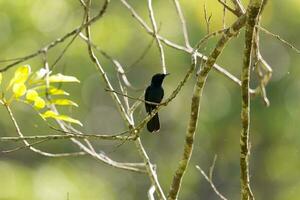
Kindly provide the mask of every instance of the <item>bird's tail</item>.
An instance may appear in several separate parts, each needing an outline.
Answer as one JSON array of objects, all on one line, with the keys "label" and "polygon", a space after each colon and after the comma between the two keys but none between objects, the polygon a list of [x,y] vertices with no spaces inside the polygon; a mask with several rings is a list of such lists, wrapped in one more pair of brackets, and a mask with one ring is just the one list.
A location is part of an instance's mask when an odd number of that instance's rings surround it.
[{"label": "bird's tail", "polygon": [[158,132],[160,128],[160,125],[158,113],[156,113],[152,119],[147,123],[147,130],[150,132]]}]

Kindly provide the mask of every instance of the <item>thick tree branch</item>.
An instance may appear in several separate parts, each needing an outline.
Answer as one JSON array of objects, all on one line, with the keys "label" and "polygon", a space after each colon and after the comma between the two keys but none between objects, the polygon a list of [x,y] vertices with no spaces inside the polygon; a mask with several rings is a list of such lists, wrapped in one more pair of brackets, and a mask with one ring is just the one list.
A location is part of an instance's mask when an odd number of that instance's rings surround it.
[{"label": "thick tree branch", "polygon": [[169,189],[168,199],[173,200],[177,199],[180,189],[183,177],[185,173],[191,157],[192,156],[193,148],[195,133],[197,126],[198,118],[198,114],[200,109],[200,105],[203,89],[209,72],[212,68],[222,51],[225,47],[226,43],[234,36],[235,36],[244,25],[246,20],[246,16],[242,15],[224,34],[218,42],[206,61],[197,78],[197,81],[194,87],[192,98],[190,118],[186,132],[185,142],[183,154],[176,171],[174,175],[170,190]]},{"label": "thick tree branch", "polygon": [[241,181],[241,199],[243,200],[254,199],[250,186],[249,167],[250,144],[249,141],[250,131],[249,133],[250,121],[250,94],[249,90],[251,62],[251,57],[253,49],[255,26],[257,23],[259,15],[263,0],[251,0],[249,4],[246,12],[247,18],[246,22],[245,39],[245,43],[243,63],[242,73],[241,77],[242,83],[242,109],[241,113],[242,129],[240,137],[240,159]]}]

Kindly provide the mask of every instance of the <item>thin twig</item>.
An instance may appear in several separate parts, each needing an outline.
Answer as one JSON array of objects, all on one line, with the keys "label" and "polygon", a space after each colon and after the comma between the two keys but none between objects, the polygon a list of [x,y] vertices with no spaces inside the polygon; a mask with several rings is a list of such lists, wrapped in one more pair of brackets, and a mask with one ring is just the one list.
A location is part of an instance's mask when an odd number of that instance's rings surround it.
[{"label": "thin twig", "polygon": [[157,103],[144,100],[144,99],[133,97],[129,95],[116,91],[111,90],[109,89],[105,89],[105,91],[110,92],[116,93],[116,94],[127,97],[131,99],[139,101],[153,105],[164,105],[164,103]]},{"label": "thin twig", "polygon": [[[130,11],[132,16],[136,19],[145,30],[147,33],[153,37],[153,32],[149,26],[146,23],[137,13],[134,9],[127,1],[128,0],[120,0],[123,5]],[[177,44],[168,40],[165,38],[159,35],[157,35],[158,39],[159,39],[166,45],[174,49],[176,49],[182,51],[183,51],[189,54],[193,54],[195,52],[194,49],[185,47]],[[214,69],[218,72],[226,77],[230,80],[237,84],[237,85],[241,86],[241,82],[240,80],[225,69],[215,63],[213,66]],[[208,59],[207,56],[204,55],[198,52],[196,53],[197,57],[198,57],[206,61]],[[245,18],[241,16],[240,18],[244,20],[240,20],[241,23],[245,23]]]},{"label": "thin twig", "polygon": [[226,3],[226,0],[224,0],[224,4],[225,4],[223,7],[223,14],[222,19],[223,29],[227,28],[226,27],[226,5],[225,7]]},{"label": "thin twig", "polygon": [[265,33],[277,39],[284,44],[293,50],[297,53],[300,54],[300,50],[290,43],[283,39],[278,35],[273,33],[262,27],[258,25],[255,26]]},{"label": "thin twig", "polygon": [[211,33],[210,32],[210,21],[212,16],[212,12],[209,17],[207,13],[206,1],[205,1],[203,9],[204,9],[204,17],[206,24],[206,26],[207,34]]},{"label": "thin twig", "polygon": [[89,45],[90,45],[96,50],[101,53],[104,57],[112,62],[116,68],[116,71],[121,75],[122,79],[126,86],[134,90],[138,90],[136,88],[132,86],[132,85],[128,79],[125,72],[124,68],[119,61],[114,58],[107,53],[96,45],[91,41],[82,33],[79,34],[79,35],[81,39],[87,43]]},{"label": "thin twig", "polygon": [[166,198],[162,189],[159,183],[157,175],[155,170],[154,169],[153,165],[152,165],[148,156],[144,148],[140,139],[141,138],[137,138],[137,139],[135,142],[137,148],[140,154],[141,155],[142,155],[144,162],[146,166],[147,171],[151,181],[153,184],[155,188],[155,190],[158,196],[161,200],[166,200]]},{"label": "thin twig", "polygon": [[234,4],[236,13],[235,12],[236,16],[240,17],[241,15],[245,14],[246,10],[245,12],[245,9],[240,1],[241,0],[232,0],[230,1]]},{"label": "thin twig", "polygon": [[10,150],[5,150],[1,152],[3,153],[10,153],[21,150],[26,148],[33,147],[35,145],[40,144],[48,140],[49,139],[45,139],[31,143],[28,144],[30,145],[26,145],[20,146]]},{"label": "thin twig", "polygon": [[215,155],[213,161],[213,162],[209,169],[209,179],[212,180],[213,173],[215,165],[217,159],[217,155]]},{"label": "thin twig", "polygon": [[[218,0],[218,2],[224,6],[224,11],[225,9],[225,8],[234,14],[238,16],[239,15],[236,10],[232,9],[231,7],[226,4],[226,0],[222,1],[224,0]],[[224,17],[226,15],[223,15],[223,19]]]},{"label": "thin twig", "polygon": [[[90,43],[87,43],[89,55],[92,62],[95,64],[96,68],[100,74],[103,79],[105,83],[107,88],[114,91],[113,87],[110,82],[103,68],[98,59],[95,55],[91,45]],[[131,121],[126,112],[118,96],[114,93],[110,93],[116,104],[119,111],[119,112],[128,126],[129,125],[131,124]],[[89,41],[91,41],[90,28],[88,25],[86,28],[86,32],[88,40]],[[104,14],[109,1],[107,0],[104,7],[102,8],[103,12],[102,13]]]},{"label": "thin twig", "polygon": [[155,200],[154,194],[155,192],[155,186],[152,185],[149,189],[148,192],[148,200]]},{"label": "thin twig", "polygon": [[[16,61],[6,66],[1,68],[0,71],[1,72],[5,71],[17,65],[18,64],[30,59],[39,55],[46,51],[50,50],[58,44],[62,43],[63,42],[68,38],[73,35],[76,34],[81,31],[81,30],[94,23],[99,19],[101,18],[103,14],[103,10],[99,10],[101,11],[95,16],[88,21],[82,25],[74,29],[60,38],[57,39],[51,42],[51,43],[40,49],[34,53],[31,54],[23,57]],[[109,0],[105,1],[107,2]]]},{"label": "thin twig", "polygon": [[[78,31],[72,38],[68,44],[67,44],[63,50],[56,59],[53,63],[50,68],[50,70],[53,70],[56,65],[66,52],[71,45],[75,40],[80,33],[80,31]],[[86,12],[84,12],[83,20],[81,24],[81,27],[85,22],[86,16]],[[82,0],[80,0],[81,5],[85,8],[86,8],[86,5],[84,1]]]},{"label": "thin twig", "polygon": [[[43,151],[40,150],[30,145],[30,144],[27,140],[23,140],[24,144],[31,150],[34,152],[44,156],[53,157],[60,157],[75,156],[71,153],[67,153],[57,154],[50,153]],[[20,137],[24,137],[24,136],[21,131],[17,122],[11,110],[9,105],[5,102],[4,105],[9,114],[10,118],[12,121],[16,129],[16,131],[19,136]],[[82,155],[82,152],[81,152],[77,155]]]},{"label": "thin twig", "polygon": [[183,33],[185,44],[185,45],[187,48],[191,48],[191,46],[189,40],[187,28],[186,22],[181,8],[180,4],[178,0],[173,0],[174,3],[176,8],[177,13],[180,19]]},{"label": "thin twig", "polygon": [[148,121],[152,119],[157,112],[164,106],[166,106],[174,99],[175,99],[178,94],[189,79],[191,76],[196,66],[195,67],[195,63],[192,63],[189,70],[186,72],[185,76],[182,81],[180,81],[176,88],[173,91],[168,98],[164,101],[158,106],[154,109],[153,109],[151,113],[140,122],[136,127],[134,131],[135,134],[138,135],[141,129],[146,125]]},{"label": "thin twig", "polygon": [[197,165],[196,167],[201,173],[206,180],[207,180],[211,187],[219,198],[223,200],[227,200],[227,198],[225,197],[218,191],[211,178],[209,178],[205,172],[200,168],[201,167]]},{"label": "thin twig", "polygon": [[208,34],[206,35],[199,41],[198,42],[195,46],[194,49],[198,51],[203,44],[204,43],[209,39],[212,37],[219,35],[224,33],[227,29],[222,29]]},{"label": "thin twig", "polygon": [[114,135],[107,135],[89,134],[85,134],[83,135],[66,131],[60,130],[70,135],[38,135],[19,137],[0,137],[0,141],[4,142],[8,141],[12,141],[17,142],[15,141],[30,140],[57,140],[74,138],[81,139],[86,139],[105,140],[125,140],[125,139],[129,140],[133,140],[133,138],[131,137],[127,137],[121,136],[122,134],[127,133],[129,132],[127,131],[125,131],[122,133]]},{"label": "thin twig", "polygon": [[157,43],[160,54],[161,63],[162,67],[162,71],[165,75],[167,72],[166,66],[165,62],[165,59],[164,50],[160,40],[158,39],[157,34],[158,31],[157,26],[155,19],[154,12],[152,6],[152,0],[147,0],[148,2],[148,7],[149,15],[153,30],[153,33]]},{"label": "thin twig", "polygon": [[[111,159],[103,153],[99,153],[95,151],[93,147],[89,141],[85,139],[86,144],[87,143],[88,147],[83,144],[75,138],[71,138],[72,142],[73,142],[78,145],[81,149],[94,158],[110,166],[120,169],[132,171],[134,172],[145,173],[145,166],[144,164],[136,163],[123,163],[117,162]],[[75,132],[75,133],[82,134],[82,133],[71,126],[60,120],[56,120],[56,121],[63,131],[69,132],[69,130],[71,130]],[[87,5],[89,5],[84,7],[86,13],[87,13],[86,17],[86,21],[90,21],[89,18],[89,9],[91,1],[87,1]],[[106,0],[103,5],[100,12],[102,17],[105,12],[109,2],[109,0]],[[56,107],[53,105],[51,105],[51,110],[52,110],[58,113]],[[89,34],[89,31],[86,32]],[[90,45],[89,48],[91,48]]]}]

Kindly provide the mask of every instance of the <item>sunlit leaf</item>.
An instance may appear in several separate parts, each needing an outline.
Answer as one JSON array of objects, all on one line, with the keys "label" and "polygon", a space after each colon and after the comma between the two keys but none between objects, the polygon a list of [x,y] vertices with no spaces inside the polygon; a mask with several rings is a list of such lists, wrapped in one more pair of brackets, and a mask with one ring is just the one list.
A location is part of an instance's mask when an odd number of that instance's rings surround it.
[{"label": "sunlit leaf", "polygon": [[52,82],[80,82],[77,78],[73,76],[69,76],[63,75],[59,73],[54,75],[53,75],[49,77],[49,81]]},{"label": "sunlit leaf", "polygon": [[11,80],[8,86],[9,89],[13,84],[17,83],[22,84],[24,84],[31,72],[31,69],[29,65],[23,65],[25,66],[21,66],[15,71],[14,76]]},{"label": "sunlit leaf", "polygon": [[77,124],[81,126],[83,126],[81,122],[78,120],[77,120],[65,115],[60,115],[50,110],[46,111],[45,113],[41,114],[42,118],[47,119],[47,118],[51,118],[59,120],[62,120],[68,122]]},{"label": "sunlit leaf", "polygon": [[[50,86],[48,90],[48,94],[51,95],[69,95],[69,93],[61,89],[59,89],[53,86]],[[44,90],[42,91],[45,92],[47,87],[45,86],[47,85],[43,85],[41,86],[35,87],[34,89],[38,91],[40,90]]]},{"label": "sunlit leaf", "polygon": [[30,101],[35,101],[35,100],[38,96],[38,94],[35,90],[31,89],[27,91],[26,95],[26,99]]},{"label": "sunlit leaf", "polygon": [[52,88],[49,90],[49,94],[54,95],[68,95],[70,94],[65,91],[57,88],[52,87],[54,88]]},{"label": "sunlit leaf", "polygon": [[50,110],[49,110],[44,113],[40,115],[45,119],[51,117],[59,115],[58,114]]},{"label": "sunlit leaf", "polygon": [[26,87],[24,83],[15,83],[13,86],[13,93],[14,93],[16,97],[20,97],[24,95],[26,92]]},{"label": "sunlit leaf", "polygon": [[35,108],[40,109],[44,108],[45,106],[45,102],[41,97],[37,96],[34,101],[34,104]]},{"label": "sunlit leaf", "polygon": [[66,99],[55,99],[51,101],[52,104],[59,105],[68,105],[78,107],[78,106],[79,105],[74,102],[70,100]]}]

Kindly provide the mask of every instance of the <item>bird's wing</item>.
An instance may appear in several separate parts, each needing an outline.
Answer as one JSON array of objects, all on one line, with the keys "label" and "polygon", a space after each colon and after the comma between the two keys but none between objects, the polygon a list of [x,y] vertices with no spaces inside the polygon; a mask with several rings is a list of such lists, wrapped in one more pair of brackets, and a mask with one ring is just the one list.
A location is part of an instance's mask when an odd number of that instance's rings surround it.
[{"label": "bird's wing", "polygon": [[[150,86],[148,87],[147,88],[145,92],[145,101],[150,101],[149,92],[150,94]],[[146,103],[145,102],[145,107],[147,112],[150,113],[152,110],[152,106],[150,104]]]}]

